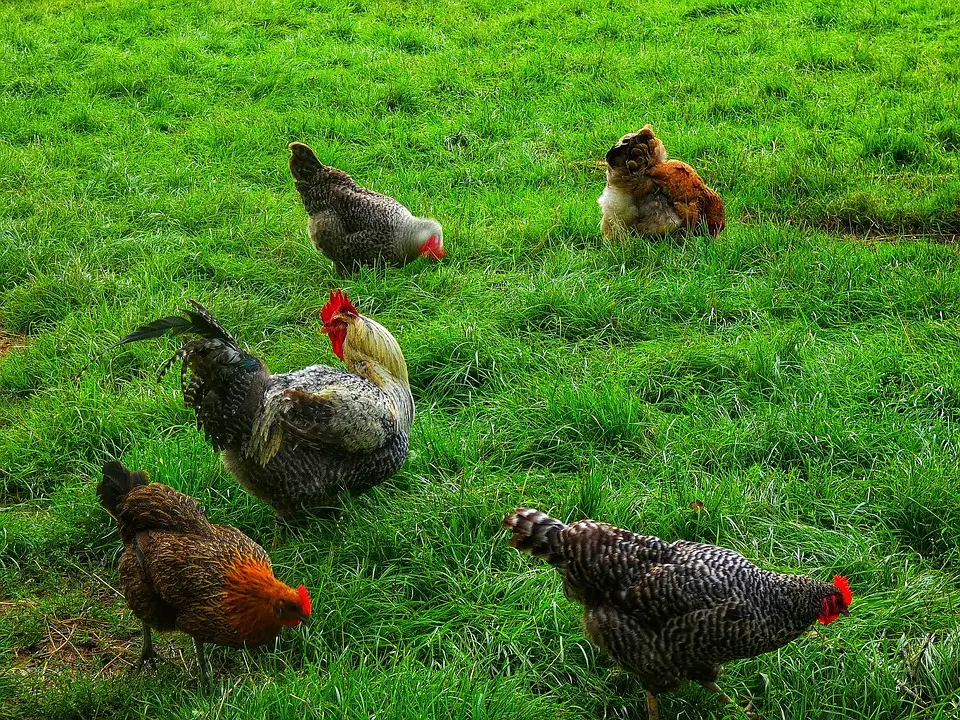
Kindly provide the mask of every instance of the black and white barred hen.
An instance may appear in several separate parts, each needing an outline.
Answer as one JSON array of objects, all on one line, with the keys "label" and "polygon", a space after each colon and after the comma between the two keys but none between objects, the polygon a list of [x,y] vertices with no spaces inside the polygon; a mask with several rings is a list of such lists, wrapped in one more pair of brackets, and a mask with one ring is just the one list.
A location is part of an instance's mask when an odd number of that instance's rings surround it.
[{"label": "black and white barred hen", "polygon": [[585,606],[584,627],[587,637],[623,667],[638,676],[647,693],[650,720],[657,718],[656,695],[692,680],[730,700],[716,684],[723,662],[752,657],[778,649],[795,639],[817,621],[826,625],[846,613],[852,598],[846,578],[835,576],[833,585],[810,578],[762,570],[731,549],[681,540],[671,544],[652,536],[644,536],[587,519],[569,526],[535,509],[522,508],[504,518],[503,525],[512,531],[510,545],[544,559],[563,573],[565,595]]},{"label": "black and white barred hen", "polygon": [[273,507],[280,519],[322,513],[337,507],[339,493],[360,493],[392,476],[406,460],[414,409],[405,360],[396,339],[380,324],[359,314],[348,298],[340,290],[332,292],[321,312],[324,333],[330,337],[334,353],[346,364],[346,371],[318,364],[285,374],[272,374],[261,360],[247,353],[204,307],[194,301],[182,316],[169,316],[143,326],[123,338],[117,345],[160,336],[166,333],[195,335],[162,367],[161,379],[173,364],[182,360],[181,379],[185,405],[195,409],[198,425],[217,450],[223,450],[226,467],[248,491]]},{"label": "black and white barred hen", "polygon": [[444,257],[442,227],[436,220],[414,216],[406,207],[394,199],[361,187],[345,172],[321,163],[312,149],[303,143],[290,143],[290,170],[309,218],[309,235],[316,248],[333,262],[340,277],[348,276],[362,266],[394,265],[401,266],[421,256],[436,260]]}]

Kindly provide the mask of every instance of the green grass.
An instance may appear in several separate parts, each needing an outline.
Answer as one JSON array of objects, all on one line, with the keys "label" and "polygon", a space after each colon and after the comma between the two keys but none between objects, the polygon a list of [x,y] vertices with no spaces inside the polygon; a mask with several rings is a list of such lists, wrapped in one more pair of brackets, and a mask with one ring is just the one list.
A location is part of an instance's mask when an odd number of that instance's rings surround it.
[{"label": "green grass", "polygon": [[[570,519],[591,515],[641,532],[725,544],[770,569],[849,577],[857,597],[850,616],[771,655],[729,664],[720,684],[770,718],[955,718],[960,710],[960,365],[960,259],[954,246],[960,221],[960,11],[933,0],[857,2],[655,0],[647,4],[553,0],[512,5],[498,0],[253,0],[243,3],[19,1],[0,8],[0,329],[23,340],[0,364],[0,716],[40,718],[644,718],[644,692],[588,645],[556,573],[507,547],[498,522],[514,506],[532,505]],[[308,141],[324,160],[444,223],[447,261],[355,276],[343,285],[360,307],[393,331],[405,350],[417,404],[411,457],[396,478],[349,504],[340,522],[314,522],[271,552],[281,578],[312,589],[314,626],[284,633],[271,652],[213,651],[217,689],[199,692],[190,646],[184,637],[163,638],[158,672],[135,673],[139,626],[117,595],[118,538],[92,491],[104,460],[116,456],[201,499],[212,517],[269,544],[273,515],[239,488],[196,430],[173,379],[153,380],[173,341],[143,343],[111,353],[76,378],[91,356],[132,328],[198,298],[276,371],[336,361],[319,329],[318,310],[337,281],[305,236],[306,219],[286,169],[288,141]],[[606,245],[599,237],[600,158],[617,137],[651,122],[673,156],[692,162],[727,201],[729,227],[719,238]],[[693,686],[661,699],[664,720],[738,716]]]}]

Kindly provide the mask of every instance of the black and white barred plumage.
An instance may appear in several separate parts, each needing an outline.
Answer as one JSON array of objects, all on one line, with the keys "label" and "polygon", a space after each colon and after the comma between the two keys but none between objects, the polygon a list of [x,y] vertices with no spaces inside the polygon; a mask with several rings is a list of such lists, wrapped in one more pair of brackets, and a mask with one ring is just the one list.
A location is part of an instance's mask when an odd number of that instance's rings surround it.
[{"label": "black and white barred plumage", "polygon": [[544,559],[563,573],[565,595],[585,605],[584,626],[587,637],[623,667],[637,674],[643,686],[653,695],[673,689],[691,679],[719,692],[715,682],[725,661],[768,653],[794,640],[819,619],[827,622],[846,610],[847,601],[836,586],[805,577],[762,570],[731,549],[682,540],[670,543],[587,519],[569,526],[537,510],[522,508],[505,518],[503,524],[513,532],[510,545]]}]

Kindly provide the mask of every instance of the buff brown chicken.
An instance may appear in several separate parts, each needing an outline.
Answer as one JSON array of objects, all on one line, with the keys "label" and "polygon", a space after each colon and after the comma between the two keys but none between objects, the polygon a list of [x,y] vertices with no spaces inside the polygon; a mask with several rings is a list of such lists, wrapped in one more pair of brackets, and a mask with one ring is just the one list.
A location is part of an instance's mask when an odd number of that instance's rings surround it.
[{"label": "buff brown chicken", "polygon": [[197,422],[216,450],[223,450],[226,467],[249,492],[273,507],[279,519],[290,520],[305,515],[325,515],[339,508],[338,496],[343,493],[359,494],[397,473],[407,456],[414,406],[405,359],[394,337],[381,324],[360,314],[346,295],[337,289],[321,310],[322,332],[330,338],[334,354],[344,362],[346,370],[320,365],[274,375],[259,358],[247,353],[202,305],[191,300],[192,309],[140,326],[116,345],[157,337],[168,333],[193,335],[161,369],[161,379],[173,364],[182,360],[181,381],[184,403],[196,411]]},{"label": "buff brown chicken", "polygon": [[201,682],[210,683],[203,647],[204,643],[238,647],[256,647],[273,641],[284,627],[295,627],[310,620],[311,606],[310,594],[302,584],[295,590],[276,578],[268,555],[259,545],[235,528],[211,524],[201,506],[194,499],[160,483],[152,483],[145,471],[130,472],[121,462],[107,462],[97,492],[101,504],[117,522],[124,549],[119,564],[119,575],[125,601],[143,626],[143,644],[140,663],[155,659],[151,631],[182,631],[194,639]]},{"label": "buff brown chicken", "polygon": [[638,132],[625,135],[607,154],[606,186],[598,201],[602,209],[602,232],[608,239],[619,239],[630,232],[647,237],[688,233],[718,235],[725,228],[725,209],[720,196],[707,186],[691,166],[678,160],[668,160],[664,145],[654,134],[649,124]]},{"label": "buff brown chicken", "polygon": [[334,262],[336,272],[342,277],[349,276],[362,266],[394,265],[401,266],[420,257],[438,260],[444,257],[442,226],[436,220],[414,216],[406,207],[392,198],[361,187],[345,172],[321,163],[312,149],[303,143],[290,143],[290,171],[309,217],[309,235],[316,248]]},{"label": "buff brown chicken", "polygon": [[511,546],[543,559],[561,571],[565,595],[585,606],[584,631],[591,641],[639,679],[647,694],[649,720],[658,718],[657,695],[691,680],[718,694],[724,703],[732,700],[716,684],[723,662],[768,653],[790,643],[816,622],[827,624],[846,614],[853,598],[846,578],[836,576],[833,585],[806,577],[762,570],[731,549],[682,540],[672,543],[587,519],[569,526],[535,509],[522,508],[504,518],[503,525],[512,531]]}]

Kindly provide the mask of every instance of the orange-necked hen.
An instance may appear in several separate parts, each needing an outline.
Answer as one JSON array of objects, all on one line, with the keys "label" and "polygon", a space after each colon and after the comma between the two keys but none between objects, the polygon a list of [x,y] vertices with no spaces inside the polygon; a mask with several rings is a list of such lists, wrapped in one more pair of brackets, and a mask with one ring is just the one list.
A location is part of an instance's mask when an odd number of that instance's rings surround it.
[{"label": "orange-necked hen", "polygon": [[119,564],[119,577],[125,601],[143,626],[143,643],[140,663],[155,659],[151,631],[182,631],[194,639],[201,680],[208,685],[209,675],[203,647],[205,643],[237,647],[254,647],[273,642],[284,627],[295,627],[310,620],[312,599],[303,584],[294,589],[275,577],[269,557],[262,547],[235,528],[211,524],[198,501],[164,484],[151,482],[146,471],[130,472],[121,462],[111,461],[104,466],[97,492],[101,504],[116,520],[124,548]]}]

